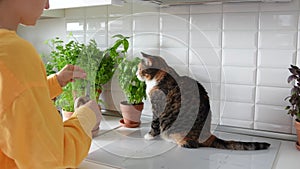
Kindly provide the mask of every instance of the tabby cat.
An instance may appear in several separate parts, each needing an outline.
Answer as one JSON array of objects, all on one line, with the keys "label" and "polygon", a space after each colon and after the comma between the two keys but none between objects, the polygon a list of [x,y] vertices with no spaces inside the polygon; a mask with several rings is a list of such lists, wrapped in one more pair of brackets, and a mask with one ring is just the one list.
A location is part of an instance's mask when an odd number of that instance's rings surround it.
[{"label": "tabby cat", "polygon": [[267,149],[270,145],[270,143],[231,141],[225,141],[210,133],[211,117],[210,104],[208,94],[203,86],[198,82],[187,76],[179,76],[174,69],[167,65],[164,59],[158,56],[153,56],[143,53],[142,54],[143,58],[138,66],[137,76],[141,81],[145,81],[147,87],[146,89],[147,95],[150,99],[152,106],[153,117],[150,132],[143,137],[149,141],[159,135],[164,139],[175,143],[183,147],[189,148],[210,147],[223,149],[244,150],[258,150]]}]

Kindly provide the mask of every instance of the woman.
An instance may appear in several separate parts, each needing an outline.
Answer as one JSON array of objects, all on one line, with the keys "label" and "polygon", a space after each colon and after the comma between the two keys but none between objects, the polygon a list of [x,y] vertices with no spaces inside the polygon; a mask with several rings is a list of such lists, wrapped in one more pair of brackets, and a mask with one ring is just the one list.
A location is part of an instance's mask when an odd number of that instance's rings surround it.
[{"label": "woman", "polygon": [[96,102],[92,100],[76,109],[72,117],[64,123],[51,100],[63,91],[61,88],[71,81],[77,78],[85,78],[86,74],[83,70],[76,66],[68,65],[55,75],[46,77],[45,68],[38,54],[31,44],[19,37],[16,33],[17,28],[19,24],[30,25],[35,25],[37,20],[45,9],[49,9],[49,4],[48,0],[0,0],[0,169],[43,169],[66,168],[74,168],[79,165],[88,153],[91,142],[91,131],[97,121],[100,121],[101,114]]}]

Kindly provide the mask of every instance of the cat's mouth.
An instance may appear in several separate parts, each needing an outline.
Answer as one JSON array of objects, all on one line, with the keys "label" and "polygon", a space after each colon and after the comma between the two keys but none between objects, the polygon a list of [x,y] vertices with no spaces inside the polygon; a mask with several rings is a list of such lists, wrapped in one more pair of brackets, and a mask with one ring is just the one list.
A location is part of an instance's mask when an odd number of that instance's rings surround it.
[{"label": "cat's mouth", "polygon": [[145,81],[145,79],[140,76],[139,73],[136,73],[137,78],[141,81]]}]

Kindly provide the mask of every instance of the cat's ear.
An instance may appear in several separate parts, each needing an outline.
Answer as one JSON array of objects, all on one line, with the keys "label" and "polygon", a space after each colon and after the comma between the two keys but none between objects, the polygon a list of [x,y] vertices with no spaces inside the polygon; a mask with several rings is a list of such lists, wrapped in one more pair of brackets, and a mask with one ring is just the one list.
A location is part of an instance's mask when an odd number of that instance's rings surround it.
[{"label": "cat's ear", "polygon": [[152,59],[151,55],[146,54],[142,52],[141,53],[143,57],[143,62],[145,65],[150,67],[151,65],[152,67]]}]

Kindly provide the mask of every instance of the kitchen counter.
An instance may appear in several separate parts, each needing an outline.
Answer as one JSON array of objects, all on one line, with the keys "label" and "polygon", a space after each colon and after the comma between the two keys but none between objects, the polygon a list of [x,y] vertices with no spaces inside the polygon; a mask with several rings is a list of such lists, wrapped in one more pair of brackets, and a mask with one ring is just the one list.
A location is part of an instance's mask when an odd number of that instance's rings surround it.
[{"label": "kitchen counter", "polygon": [[295,169],[300,167],[296,165],[299,161],[300,157],[300,151],[296,150],[294,141],[285,141],[248,136],[221,132],[216,131],[215,134],[223,138],[255,141],[266,141],[271,143],[270,150],[254,151],[249,152],[245,151],[217,150],[212,148],[208,148],[194,149],[184,149],[163,140],[149,141],[143,139],[143,135],[149,130],[151,120],[147,117],[142,117],[142,125],[138,128],[132,129],[121,127],[119,124],[120,117],[107,116],[103,116],[98,135],[93,139],[89,154],[89,155],[81,164],[78,168],[81,169],[104,169],[127,168],[139,168],[141,164],[145,168],[170,168],[175,169],[176,167],[181,168],[187,165],[187,166],[197,168],[201,167],[207,169],[213,169],[217,168],[224,169],[238,169],[253,168],[257,169],[261,168],[280,169]]}]

